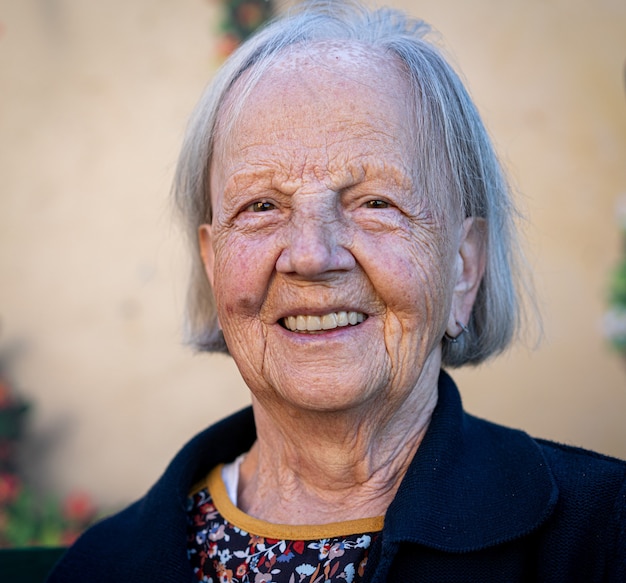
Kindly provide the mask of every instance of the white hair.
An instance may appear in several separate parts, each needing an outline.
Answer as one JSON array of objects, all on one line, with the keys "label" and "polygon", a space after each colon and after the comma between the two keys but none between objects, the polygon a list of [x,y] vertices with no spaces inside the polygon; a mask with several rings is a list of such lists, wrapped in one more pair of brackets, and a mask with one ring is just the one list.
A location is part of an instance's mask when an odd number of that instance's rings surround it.
[{"label": "white hair", "polygon": [[[406,99],[416,122],[415,143],[413,166],[421,182],[419,186],[429,197],[433,207],[441,209],[443,196],[462,216],[485,218],[486,267],[466,332],[455,342],[443,341],[442,364],[451,367],[479,363],[505,349],[517,334],[521,323],[519,252],[514,224],[515,212],[508,183],[477,110],[458,76],[433,44],[425,40],[430,30],[425,23],[392,9],[370,9],[352,0],[307,2],[274,21],[247,41],[227,60],[201,98],[190,120],[177,169],[174,187],[175,200],[184,217],[193,252],[193,263],[187,303],[186,341],[198,349],[206,351],[228,351],[218,324],[213,294],[205,274],[198,247],[198,226],[211,221],[210,170],[217,124],[225,132],[235,120],[237,107],[244,106],[246,98],[269,67],[291,47],[308,47],[325,40],[364,44],[401,62],[411,90]],[[234,106],[225,111],[223,105],[227,95]],[[237,96],[230,96],[229,91],[237,80]]]}]

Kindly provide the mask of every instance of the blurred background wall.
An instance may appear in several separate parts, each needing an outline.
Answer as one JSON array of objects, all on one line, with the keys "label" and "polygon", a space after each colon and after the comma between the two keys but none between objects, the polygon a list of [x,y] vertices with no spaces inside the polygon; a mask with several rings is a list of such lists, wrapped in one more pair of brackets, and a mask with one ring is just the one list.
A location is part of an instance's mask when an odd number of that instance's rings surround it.
[{"label": "blurred background wall", "polygon": [[[0,0],[0,349],[19,347],[9,366],[12,380],[35,405],[30,418],[32,470],[46,487],[62,492],[77,488],[89,490],[102,504],[118,505],[143,494],[184,441],[201,428],[248,402],[247,392],[228,357],[194,355],[181,345],[180,333],[186,281],[186,254],[167,196],[187,116],[218,63],[218,4],[202,0]],[[619,0],[394,0],[394,4],[426,19],[440,32],[447,53],[462,72],[520,194],[530,260],[544,320],[544,339],[538,348],[520,346],[484,367],[457,373],[467,408],[474,413],[548,437],[626,458],[626,362],[609,349],[601,331],[609,274],[620,255],[621,239],[615,216],[616,201],[626,190],[626,101],[623,76],[626,53],[626,3]]]}]

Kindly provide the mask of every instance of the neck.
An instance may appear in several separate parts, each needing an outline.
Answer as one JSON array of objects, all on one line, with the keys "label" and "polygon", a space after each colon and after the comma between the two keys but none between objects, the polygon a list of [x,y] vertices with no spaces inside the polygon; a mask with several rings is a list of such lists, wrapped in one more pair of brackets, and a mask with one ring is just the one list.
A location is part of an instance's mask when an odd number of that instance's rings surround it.
[{"label": "neck", "polygon": [[420,379],[419,384],[400,405],[390,411],[386,403],[367,403],[359,411],[302,411],[280,405],[272,406],[253,399],[258,439],[241,466],[238,502],[241,509],[251,515],[270,522],[288,524],[321,524],[383,515],[394,497],[402,479],[425,434],[437,400],[437,373]]}]

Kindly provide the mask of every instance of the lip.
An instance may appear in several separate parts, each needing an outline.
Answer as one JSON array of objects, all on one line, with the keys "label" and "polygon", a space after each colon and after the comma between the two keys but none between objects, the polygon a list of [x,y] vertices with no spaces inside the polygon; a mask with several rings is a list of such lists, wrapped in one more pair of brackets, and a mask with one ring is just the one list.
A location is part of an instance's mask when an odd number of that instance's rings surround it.
[{"label": "lip", "polygon": [[363,323],[353,326],[338,327],[333,329],[310,333],[296,332],[291,331],[279,324],[275,327],[279,336],[294,346],[317,346],[326,350],[331,349],[334,346],[339,349],[339,345],[345,345],[346,342],[351,345],[358,341],[357,337],[370,328],[369,327],[367,318]]}]

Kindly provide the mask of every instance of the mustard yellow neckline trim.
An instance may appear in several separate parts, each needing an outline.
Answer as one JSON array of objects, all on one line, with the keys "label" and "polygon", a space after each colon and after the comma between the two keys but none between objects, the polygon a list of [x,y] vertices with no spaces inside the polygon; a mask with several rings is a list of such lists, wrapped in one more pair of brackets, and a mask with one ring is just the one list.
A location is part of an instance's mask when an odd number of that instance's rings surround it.
[{"label": "mustard yellow neckline trim", "polygon": [[345,536],[355,534],[378,532],[382,530],[384,521],[384,516],[331,523],[320,525],[299,525],[277,524],[258,519],[247,514],[235,506],[229,498],[221,473],[223,465],[221,463],[211,471],[207,477],[205,482],[216,508],[225,519],[235,526],[249,533],[266,538],[281,540],[312,540]]}]

